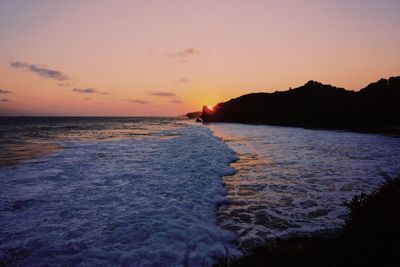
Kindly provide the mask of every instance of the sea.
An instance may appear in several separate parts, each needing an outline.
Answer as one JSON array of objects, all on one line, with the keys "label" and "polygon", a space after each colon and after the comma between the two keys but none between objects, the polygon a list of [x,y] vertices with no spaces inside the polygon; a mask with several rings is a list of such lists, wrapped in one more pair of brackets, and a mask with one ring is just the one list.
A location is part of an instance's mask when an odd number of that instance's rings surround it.
[{"label": "sea", "polygon": [[337,131],[314,130],[298,128],[227,123],[201,124],[184,118],[156,117],[2,117],[0,124],[0,265],[13,266],[211,266],[217,259],[240,256],[244,251],[272,239],[294,233],[308,233],[341,227],[349,211],[342,205],[355,195],[374,192],[386,179],[400,174],[400,138],[388,136]]}]

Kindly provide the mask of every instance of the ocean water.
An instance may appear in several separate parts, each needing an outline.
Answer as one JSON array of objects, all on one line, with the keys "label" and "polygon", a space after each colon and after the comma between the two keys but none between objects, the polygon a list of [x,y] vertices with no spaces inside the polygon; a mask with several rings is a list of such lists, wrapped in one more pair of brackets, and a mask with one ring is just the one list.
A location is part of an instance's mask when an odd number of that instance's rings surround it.
[{"label": "ocean water", "polygon": [[307,130],[298,128],[244,125],[238,124],[196,124],[186,119],[172,118],[23,118],[0,118],[0,263],[9,266],[57,266],[61,265],[108,266],[210,266],[216,258],[230,254],[239,255],[241,248],[251,246],[266,239],[297,231],[312,231],[335,227],[341,224],[347,213],[342,202],[361,192],[368,193],[378,187],[386,175],[400,174],[400,139],[384,136],[328,131]]},{"label": "ocean water", "polygon": [[286,235],[294,232],[303,233],[330,229],[342,225],[348,212],[343,203],[350,200],[356,194],[369,193],[378,188],[384,180],[400,174],[400,138],[386,136],[336,131],[314,130],[286,127],[245,125],[222,123],[207,126],[237,153],[239,160],[230,165],[238,171],[234,174],[223,178],[225,185],[228,189],[227,196],[228,204],[220,207],[217,212],[221,225],[226,229],[234,231],[239,237],[239,246],[244,247],[252,247],[267,239]]},{"label": "ocean water", "polygon": [[[225,201],[225,190],[219,176],[233,173],[233,169],[228,166],[236,157],[232,150],[211,134],[210,130],[202,126],[188,124],[186,120],[163,118],[154,119],[142,118],[42,118],[36,119],[23,118],[15,121],[4,121],[1,126],[2,146],[9,147],[11,160],[0,168],[0,262],[6,265],[17,266],[39,265],[140,266],[192,266],[209,265],[228,250],[235,254],[236,248],[231,244],[234,234],[218,226],[215,211],[216,207]],[[38,153],[33,151],[50,144],[58,148],[48,153]]]}]

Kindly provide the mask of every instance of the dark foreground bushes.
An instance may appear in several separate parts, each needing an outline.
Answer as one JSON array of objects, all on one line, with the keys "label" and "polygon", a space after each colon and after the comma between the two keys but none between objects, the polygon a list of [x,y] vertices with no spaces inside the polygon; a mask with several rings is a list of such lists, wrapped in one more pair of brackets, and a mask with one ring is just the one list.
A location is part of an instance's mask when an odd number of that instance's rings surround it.
[{"label": "dark foreground bushes", "polygon": [[257,248],[238,259],[223,259],[215,266],[361,266],[400,266],[400,175],[385,182],[378,191],[369,195],[363,194],[355,197],[349,202],[344,204],[349,208],[350,213],[342,229],[326,233],[320,233],[309,236],[294,236],[284,239],[269,241],[263,246]]}]

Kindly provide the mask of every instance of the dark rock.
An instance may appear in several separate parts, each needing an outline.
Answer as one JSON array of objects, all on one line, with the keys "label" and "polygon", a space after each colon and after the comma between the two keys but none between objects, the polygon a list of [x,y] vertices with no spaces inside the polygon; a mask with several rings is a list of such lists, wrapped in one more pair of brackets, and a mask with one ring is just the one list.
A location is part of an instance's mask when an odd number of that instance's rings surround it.
[{"label": "dark rock", "polygon": [[197,111],[195,112],[191,112],[186,114],[187,117],[191,119],[195,119],[196,117],[196,119],[201,117],[201,113],[202,113],[201,111]]}]

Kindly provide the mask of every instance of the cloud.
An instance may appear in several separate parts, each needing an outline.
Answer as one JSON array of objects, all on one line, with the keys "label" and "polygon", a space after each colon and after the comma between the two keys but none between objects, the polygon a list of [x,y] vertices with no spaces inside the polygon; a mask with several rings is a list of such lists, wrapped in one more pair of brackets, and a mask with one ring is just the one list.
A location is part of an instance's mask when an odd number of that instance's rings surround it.
[{"label": "cloud", "polygon": [[8,99],[4,98],[2,99],[0,99],[0,102],[12,102]]},{"label": "cloud", "polygon": [[186,78],[183,78],[176,80],[175,83],[180,84],[185,84],[190,82],[190,80]]},{"label": "cloud", "polygon": [[127,101],[138,104],[142,104],[142,105],[146,104],[150,104],[151,102],[149,101],[137,99],[131,99]]},{"label": "cloud", "polygon": [[200,53],[200,50],[197,49],[193,47],[189,47],[189,48],[171,53],[166,54],[169,55],[167,56],[181,63],[185,63],[189,62],[189,59],[194,56]]},{"label": "cloud", "polygon": [[185,103],[181,100],[177,99],[173,99],[173,100],[168,101],[174,104],[181,104]]},{"label": "cloud", "polygon": [[69,83],[57,83],[57,86],[62,87],[67,87],[72,86],[75,84]]},{"label": "cloud", "polygon": [[153,96],[164,97],[173,97],[177,96],[173,93],[164,91],[150,91],[147,93]]},{"label": "cloud", "polygon": [[72,91],[82,93],[95,93],[99,92],[95,89],[91,88],[76,88],[72,89]]},{"label": "cloud", "polygon": [[110,93],[104,92],[102,92],[96,89],[92,88],[73,88],[72,90],[73,92],[89,94],[99,94],[106,95]]},{"label": "cloud", "polygon": [[197,49],[192,47],[189,47],[189,48],[172,53],[167,54],[171,57],[186,57],[198,54],[201,52]]},{"label": "cloud", "polygon": [[39,76],[46,78],[53,79],[58,81],[62,81],[69,80],[69,77],[63,73],[59,71],[40,66],[38,65],[25,63],[23,62],[15,61],[17,62],[10,62],[10,66],[16,68],[26,70],[31,72]]},{"label": "cloud", "polygon": [[3,89],[0,89],[0,94],[12,94],[12,91],[7,90]]}]

